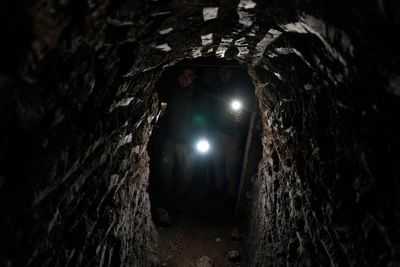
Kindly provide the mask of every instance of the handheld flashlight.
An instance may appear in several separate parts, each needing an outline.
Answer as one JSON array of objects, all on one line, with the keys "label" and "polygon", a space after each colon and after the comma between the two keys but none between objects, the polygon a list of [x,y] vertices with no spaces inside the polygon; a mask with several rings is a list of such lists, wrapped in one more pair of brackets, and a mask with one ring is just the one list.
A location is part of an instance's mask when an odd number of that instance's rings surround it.
[{"label": "handheld flashlight", "polygon": [[233,111],[237,111],[241,110],[242,106],[242,104],[239,100],[235,99],[231,102],[231,107]]},{"label": "handheld flashlight", "polygon": [[209,142],[205,139],[200,139],[196,144],[196,148],[200,153],[204,154],[208,152],[210,148],[210,146]]}]

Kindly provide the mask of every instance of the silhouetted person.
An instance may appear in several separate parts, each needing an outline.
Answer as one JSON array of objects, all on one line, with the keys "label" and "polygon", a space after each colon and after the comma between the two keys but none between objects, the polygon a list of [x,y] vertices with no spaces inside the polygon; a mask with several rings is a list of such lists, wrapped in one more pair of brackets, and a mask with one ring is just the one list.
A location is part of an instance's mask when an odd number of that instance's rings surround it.
[{"label": "silhouetted person", "polygon": [[186,200],[186,196],[192,181],[195,163],[194,159],[193,142],[200,126],[196,118],[197,111],[199,110],[201,97],[201,86],[199,82],[196,82],[196,73],[193,69],[187,68],[183,68],[179,73],[177,79],[170,86],[162,85],[161,97],[162,101],[167,103],[166,112],[163,121],[163,131],[165,140],[161,148],[161,154],[159,170],[164,190],[165,197],[174,200],[175,208],[181,211]]},{"label": "silhouetted person", "polygon": [[[227,67],[221,67],[218,73],[218,78],[212,85],[212,99],[210,112],[211,126],[214,147],[211,161],[214,177],[211,187],[214,192],[218,195],[228,194],[229,199],[233,201],[236,195],[238,181],[240,176],[243,150],[244,136],[247,131],[248,113],[245,109],[250,105],[248,98],[248,84],[242,82],[238,77],[238,70]],[[236,99],[237,103],[233,104]]]}]

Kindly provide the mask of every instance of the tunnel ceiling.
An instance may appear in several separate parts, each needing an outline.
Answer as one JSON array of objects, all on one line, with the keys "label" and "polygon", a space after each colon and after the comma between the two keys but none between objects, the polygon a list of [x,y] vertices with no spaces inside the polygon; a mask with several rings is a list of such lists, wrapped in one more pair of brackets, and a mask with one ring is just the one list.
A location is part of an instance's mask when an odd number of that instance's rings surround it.
[{"label": "tunnel ceiling", "polygon": [[[184,59],[211,56],[237,60],[248,69],[254,80],[263,122],[263,154],[257,178],[253,181],[252,206],[246,244],[251,266],[285,265],[395,265],[399,263],[399,206],[398,163],[399,133],[394,124],[399,114],[399,42],[393,37],[399,29],[399,4],[394,1],[266,1],[243,0],[239,2],[225,1],[45,1],[38,0],[25,5],[5,4],[1,23],[3,35],[1,54],[9,65],[2,63],[1,88],[1,162],[0,185],[2,245],[1,264],[8,266],[155,266],[158,260],[156,251],[157,235],[151,219],[148,195],[148,159],[146,147],[159,110],[154,85],[164,68]],[[6,26],[15,20],[12,15],[22,18],[13,32]],[[27,46],[12,44],[30,38]]]}]

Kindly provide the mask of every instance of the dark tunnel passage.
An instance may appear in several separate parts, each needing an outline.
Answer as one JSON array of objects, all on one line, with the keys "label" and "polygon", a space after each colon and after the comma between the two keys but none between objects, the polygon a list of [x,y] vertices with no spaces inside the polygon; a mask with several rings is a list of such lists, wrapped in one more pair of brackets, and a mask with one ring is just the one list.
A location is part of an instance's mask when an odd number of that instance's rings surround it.
[{"label": "dark tunnel passage", "polygon": [[[249,214],[250,200],[245,196],[251,194],[250,181],[256,176],[258,164],[261,157],[261,129],[260,112],[255,100],[254,86],[246,70],[236,62],[212,58],[200,58],[193,60],[184,60],[165,70],[156,84],[156,88],[160,101],[160,112],[157,119],[157,124],[153,129],[148,148],[150,160],[149,193],[153,218],[159,234],[160,259],[168,266],[183,265],[193,260],[200,255],[210,255],[217,266],[230,266],[225,255],[237,253],[240,248],[240,239],[240,219]],[[184,247],[180,252],[173,250],[178,246]]]},{"label": "dark tunnel passage", "polygon": [[[257,154],[260,160],[260,142],[247,144],[247,135],[260,135],[261,123],[258,119],[258,126],[250,125],[250,118],[254,123],[257,112],[257,106],[255,102],[254,87],[247,73],[238,63],[220,60],[216,58],[204,58],[191,61],[183,61],[165,71],[156,85],[161,107],[158,116],[157,125],[153,130],[149,145],[150,167],[150,196],[154,201],[156,207],[162,207],[166,196],[161,197],[165,180],[170,180],[169,187],[175,188],[166,195],[177,194],[181,186],[188,196],[197,191],[207,191],[211,195],[228,195],[232,197],[232,208],[235,203],[239,188],[244,157],[250,157],[244,152],[246,145],[252,154]],[[254,175],[257,169],[257,161],[256,165],[251,166],[252,170],[247,170],[247,175]],[[202,140],[206,141],[204,151],[200,145]],[[182,177],[185,173],[189,173],[187,181]],[[232,182],[226,177],[233,176]],[[183,166],[187,162],[188,169]],[[199,186],[203,189],[196,190]]]},{"label": "dark tunnel passage", "polygon": [[[400,62],[398,33],[400,21],[399,1],[325,1],[309,0],[285,1],[238,0],[234,1],[180,0],[137,1],[131,0],[9,1],[0,2],[0,266],[237,266],[400,266],[400,155],[400,134],[397,123],[400,116]],[[213,196],[223,196],[229,192],[229,178],[215,174],[219,165],[203,154],[192,177],[192,189],[186,197],[167,198],[178,194],[175,186],[164,195],[162,167],[155,167],[162,159],[166,138],[159,137],[168,131],[162,130],[168,119],[168,109],[177,98],[161,92],[182,66],[192,68],[185,76],[195,76],[211,88],[204,90],[214,96],[211,84],[224,64],[243,70],[254,89],[255,130],[250,141],[247,163],[249,170],[234,187],[234,198],[245,200],[216,202],[198,201],[201,194],[211,193],[216,180],[222,181],[222,190]],[[201,223],[200,216],[212,211],[216,219],[209,226],[219,226],[218,230],[192,224],[192,228],[178,228],[188,222]],[[164,209],[170,218],[169,226],[161,226],[156,212]],[[182,165],[176,164],[168,172],[179,185]],[[218,106],[204,96],[206,105],[200,105],[205,113]],[[243,137],[242,149],[244,156],[249,138]],[[193,233],[199,233],[203,243],[194,238]],[[240,255],[230,255],[230,250],[237,250]],[[190,143],[197,139],[189,133]],[[243,169],[244,157],[238,167]],[[175,243],[186,238],[187,243]],[[213,122],[218,116],[209,116]]]}]

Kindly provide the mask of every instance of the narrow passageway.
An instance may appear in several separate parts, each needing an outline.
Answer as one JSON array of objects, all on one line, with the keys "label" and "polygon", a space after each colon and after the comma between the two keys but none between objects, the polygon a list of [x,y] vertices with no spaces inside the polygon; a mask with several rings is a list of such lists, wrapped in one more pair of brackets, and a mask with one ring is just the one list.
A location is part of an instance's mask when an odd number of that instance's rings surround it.
[{"label": "narrow passageway", "polygon": [[[237,203],[242,203],[239,191],[249,191],[247,180],[256,173],[257,153],[261,147],[253,146],[252,140],[248,135],[260,140],[259,132],[252,128],[255,124],[249,122],[257,112],[255,104],[254,88],[246,71],[236,62],[219,60],[215,58],[206,58],[197,60],[180,62],[173,68],[166,70],[156,85],[163,110],[149,143],[150,167],[150,184],[149,191],[153,217],[159,236],[159,253],[161,262],[166,266],[193,266],[204,261],[211,261],[217,266],[232,266],[244,261],[241,243],[242,222],[235,215],[235,211],[240,208]],[[251,156],[254,164],[246,164]]]}]

